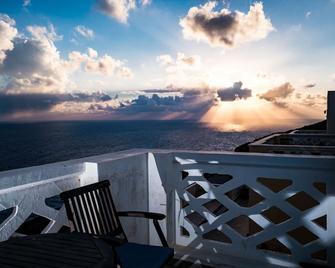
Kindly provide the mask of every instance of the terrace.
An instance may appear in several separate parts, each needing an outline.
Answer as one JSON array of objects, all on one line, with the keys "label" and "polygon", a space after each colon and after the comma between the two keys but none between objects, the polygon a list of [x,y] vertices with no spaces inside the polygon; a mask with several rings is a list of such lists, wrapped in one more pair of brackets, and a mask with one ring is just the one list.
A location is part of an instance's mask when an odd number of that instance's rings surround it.
[{"label": "terrace", "polygon": [[301,154],[324,155],[335,155],[335,134],[327,134],[327,132],[322,133],[321,131],[302,131],[297,130],[290,133],[274,134],[249,144],[249,148],[251,152],[271,153],[292,154]]},{"label": "terrace", "polygon": [[[298,267],[298,262],[305,261],[335,266],[335,238],[335,156],[287,155],[222,152],[203,152],[156,150],[131,150],[33,167],[0,172],[0,238],[3,242],[11,237],[41,233],[50,233],[63,232],[69,229],[65,209],[58,197],[60,192],[106,179],[111,182],[111,190],[118,210],[140,210],[164,213],[167,217],[162,228],[167,237],[169,245],[175,249],[177,258],[194,263],[199,263],[212,267]],[[155,245],[160,243],[152,224],[142,219],[124,219],[122,223],[130,240]]]}]

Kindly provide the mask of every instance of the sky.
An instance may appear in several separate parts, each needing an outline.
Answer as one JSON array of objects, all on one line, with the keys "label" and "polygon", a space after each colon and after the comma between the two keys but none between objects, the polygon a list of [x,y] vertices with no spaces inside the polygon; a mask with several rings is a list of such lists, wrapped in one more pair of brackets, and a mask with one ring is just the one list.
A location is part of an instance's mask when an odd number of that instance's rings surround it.
[{"label": "sky", "polygon": [[279,124],[289,127],[297,121],[319,120],[325,117],[327,91],[335,88],[335,0],[268,0],[263,2],[246,0],[205,1],[197,0],[184,1],[176,0],[71,0],[0,0],[0,121],[91,120],[102,120],[152,119],[159,120],[186,119],[221,125],[225,129],[241,130],[267,128]]}]

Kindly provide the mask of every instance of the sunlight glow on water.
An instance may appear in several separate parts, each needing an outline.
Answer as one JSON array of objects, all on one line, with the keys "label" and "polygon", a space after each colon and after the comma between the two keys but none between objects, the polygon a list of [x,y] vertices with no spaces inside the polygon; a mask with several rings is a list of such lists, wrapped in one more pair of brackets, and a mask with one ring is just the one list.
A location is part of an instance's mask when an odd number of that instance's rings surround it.
[{"label": "sunlight glow on water", "polygon": [[62,122],[32,123],[20,124],[4,123],[0,124],[0,170],[3,170],[42,164],[100,154],[136,148],[151,148],[197,150],[219,151],[226,150],[230,151],[239,145],[269,133],[272,131],[252,132],[223,132],[200,123],[184,121],[78,121],[76,122]]}]

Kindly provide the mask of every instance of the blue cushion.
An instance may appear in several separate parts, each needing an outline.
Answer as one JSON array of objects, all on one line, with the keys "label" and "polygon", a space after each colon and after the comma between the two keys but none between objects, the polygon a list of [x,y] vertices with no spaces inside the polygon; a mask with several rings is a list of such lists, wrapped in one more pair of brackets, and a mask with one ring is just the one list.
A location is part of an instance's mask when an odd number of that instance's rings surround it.
[{"label": "blue cushion", "polygon": [[115,248],[120,262],[123,268],[158,268],[165,264],[167,260],[169,260],[174,254],[173,249],[165,247],[145,245],[133,243],[126,243],[121,246]]}]

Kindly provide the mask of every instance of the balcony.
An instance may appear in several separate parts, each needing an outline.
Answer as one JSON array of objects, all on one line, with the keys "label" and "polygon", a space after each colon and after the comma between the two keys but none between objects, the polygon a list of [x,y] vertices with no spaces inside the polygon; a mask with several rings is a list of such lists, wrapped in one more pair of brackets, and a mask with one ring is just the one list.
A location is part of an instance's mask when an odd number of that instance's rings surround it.
[{"label": "balcony", "polygon": [[[68,231],[69,227],[64,208],[58,197],[59,192],[106,179],[110,180],[115,203],[119,210],[145,210],[164,213],[168,216],[162,227],[168,239],[169,244],[175,248],[178,259],[213,267],[298,267],[299,261],[307,261],[335,266],[335,238],[335,156],[282,155],[249,153],[172,151],[162,150],[131,150],[40,166],[0,172],[0,237],[2,241],[14,236]],[[142,219],[124,219],[123,224],[130,240],[142,243],[160,244],[153,225]]]}]

